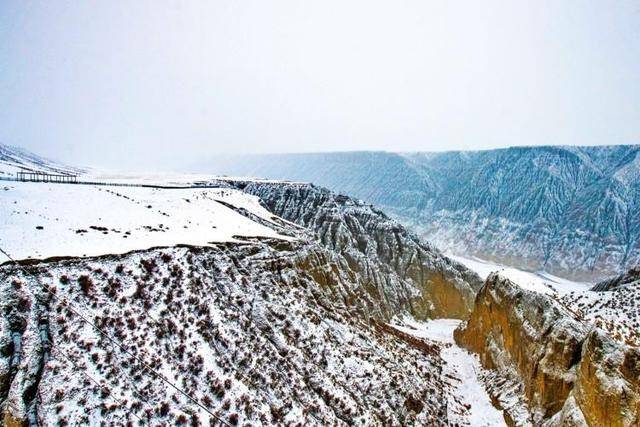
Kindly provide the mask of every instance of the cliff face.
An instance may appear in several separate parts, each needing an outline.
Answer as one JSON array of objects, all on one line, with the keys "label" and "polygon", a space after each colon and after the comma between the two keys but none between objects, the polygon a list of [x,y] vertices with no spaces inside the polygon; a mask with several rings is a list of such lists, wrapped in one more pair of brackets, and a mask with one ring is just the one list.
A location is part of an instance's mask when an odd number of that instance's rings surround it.
[{"label": "cliff face", "polygon": [[[483,366],[496,370],[499,375],[493,380],[516,382],[522,392],[522,401],[529,409],[530,415],[525,417],[519,405],[509,406],[509,402],[503,402],[506,416],[513,425],[596,425],[629,426],[636,425],[640,412],[640,366],[638,362],[638,349],[613,340],[603,332],[586,323],[550,297],[525,290],[496,274],[491,274],[478,294],[471,317],[455,334],[456,342],[479,355]],[[499,402],[506,397],[499,395],[500,387],[489,386]]]},{"label": "cliff face", "polygon": [[583,345],[583,356],[578,372],[578,376],[574,392],[575,400],[590,425],[611,426],[635,426],[640,425],[640,349],[626,346],[617,342],[602,332],[596,329],[588,336]]},{"label": "cliff face", "polygon": [[251,182],[241,186],[245,192],[258,196],[269,210],[280,217],[310,230],[322,245],[338,253],[346,259],[351,269],[358,274],[366,284],[366,291],[372,298],[385,300],[393,310],[385,310],[382,314],[386,319],[395,311],[406,309],[418,318],[441,317],[466,318],[472,308],[475,294],[482,284],[481,279],[476,274],[457,262],[450,260],[434,247],[421,241],[399,224],[371,206],[358,201],[309,184],[294,184],[286,185]]}]

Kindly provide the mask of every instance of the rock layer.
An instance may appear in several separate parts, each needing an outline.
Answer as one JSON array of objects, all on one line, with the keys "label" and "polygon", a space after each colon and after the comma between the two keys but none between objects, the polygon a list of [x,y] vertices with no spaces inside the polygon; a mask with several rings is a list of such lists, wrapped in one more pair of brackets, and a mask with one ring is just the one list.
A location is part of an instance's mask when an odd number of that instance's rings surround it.
[{"label": "rock layer", "polygon": [[[478,275],[461,264],[446,257],[433,246],[420,240],[401,225],[370,205],[310,184],[290,184],[250,182],[245,184],[238,184],[244,191],[259,197],[270,211],[282,218],[304,227],[312,232],[321,244],[344,257],[352,270],[362,277],[367,284],[366,289],[370,296],[386,301],[393,310],[386,310],[381,314],[388,319],[392,312],[406,309],[418,318],[439,317],[466,318],[471,310],[476,293],[482,283]],[[394,277],[398,277],[401,282],[395,282]]]},{"label": "rock layer", "polygon": [[[603,332],[588,325],[549,296],[525,290],[497,274],[491,274],[478,294],[470,319],[455,332],[456,342],[479,355],[483,366],[496,370],[500,375],[493,380],[520,383],[524,401],[531,415],[524,418],[518,406],[505,407],[506,415],[513,425],[591,425],[630,426],[637,425],[640,409],[640,368],[638,362],[638,349],[613,340]],[[505,396],[496,396],[497,401],[504,400]],[[495,390],[500,387],[488,387]]]}]

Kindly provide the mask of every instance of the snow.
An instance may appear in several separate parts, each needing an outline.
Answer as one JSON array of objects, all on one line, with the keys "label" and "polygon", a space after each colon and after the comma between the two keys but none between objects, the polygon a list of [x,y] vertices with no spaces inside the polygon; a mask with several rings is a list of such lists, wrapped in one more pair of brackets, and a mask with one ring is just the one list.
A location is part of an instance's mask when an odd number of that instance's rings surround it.
[{"label": "snow", "polygon": [[490,273],[498,271],[500,275],[507,278],[525,289],[536,292],[551,295],[557,294],[564,295],[573,292],[578,292],[587,291],[592,285],[588,283],[577,282],[566,279],[544,272],[528,272],[512,267],[494,263],[474,257],[470,258],[449,254],[447,254],[448,257],[459,262],[475,272],[484,280],[487,278]]},{"label": "snow", "polygon": [[[447,387],[441,375],[441,358],[422,352],[353,318],[351,309],[328,299],[320,307],[316,296],[323,291],[320,284],[288,260],[295,256],[323,263],[312,245],[301,250],[297,244],[285,249],[255,243],[251,245],[230,245],[224,250],[156,249],[112,257],[53,262],[38,270],[38,281],[7,264],[0,269],[0,293],[5,294],[0,310],[3,314],[16,298],[42,293],[40,282],[55,283],[57,295],[103,327],[108,332],[130,346],[131,352],[226,420],[234,413],[239,416],[239,425],[283,425],[289,422],[309,425],[435,425],[445,407]],[[201,425],[209,425],[209,416],[154,375],[150,375],[90,326],[69,315],[56,315],[61,303],[57,298],[49,308],[51,341],[55,343],[55,372],[47,366],[39,386],[43,397],[37,410],[44,426],[64,420],[72,424],[126,424],[135,414],[146,418],[150,425],[176,425],[177,415],[198,416]],[[404,405],[408,393],[420,399],[425,408],[418,414],[407,414]],[[25,336],[37,341],[37,307],[32,313]],[[94,384],[84,385],[83,370],[110,390],[106,398]],[[78,292],[77,280],[84,275],[91,278],[93,285],[88,292]],[[22,383],[13,382],[11,394],[23,402]],[[156,411],[162,403],[170,403],[170,413],[163,417]],[[354,286],[347,279],[336,286]],[[0,317],[0,330],[6,319],[6,314]],[[0,355],[0,363],[6,362],[6,355]]]},{"label": "snow", "polygon": [[612,291],[597,292],[593,291],[570,293],[563,296],[560,302],[589,322],[608,332],[610,336],[619,341],[638,346],[640,345],[640,308],[638,304],[640,297],[640,282],[635,282]]},{"label": "snow", "polygon": [[41,258],[56,256],[90,256],[121,253],[153,247],[185,244],[205,246],[215,242],[241,241],[246,237],[257,237],[289,239],[271,228],[253,221],[220,202],[245,209],[272,224],[274,216],[261,206],[256,198],[238,190],[223,188],[200,189],[194,188],[168,189],[17,182],[0,185],[0,246],[16,259]]},{"label": "snow", "polygon": [[57,174],[62,173],[66,173],[77,174],[85,171],[78,168],[67,166],[52,160],[44,158],[29,152],[21,148],[13,146],[8,146],[0,143],[0,178],[6,179],[15,177],[15,173],[25,169],[30,170],[46,172]]},{"label": "snow", "polygon": [[[446,363],[443,367],[443,376],[450,381],[451,391],[448,404],[448,420],[451,425],[466,425],[474,427],[482,427],[506,425],[503,416],[502,411],[494,407],[490,397],[482,383],[479,375],[483,371],[478,356],[463,349],[456,344],[453,337],[453,332],[459,325],[461,321],[457,319],[436,319],[423,322],[418,322],[409,317],[405,317],[391,326],[419,338],[426,338],[444,344],[440,355]],[[466,405],[470,405],[467,412]]]}]

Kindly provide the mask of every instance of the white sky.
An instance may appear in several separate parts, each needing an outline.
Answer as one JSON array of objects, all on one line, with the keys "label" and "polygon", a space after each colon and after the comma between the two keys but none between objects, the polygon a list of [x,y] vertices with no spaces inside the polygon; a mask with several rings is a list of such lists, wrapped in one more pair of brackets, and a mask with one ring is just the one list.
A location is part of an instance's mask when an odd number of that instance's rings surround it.
[{"label": "white sky", "polygon": [[232,1],[19,1],[0,0],[0,141],[73,163],[125,167],[149,167],[186,164],[222,153],[358,150],[423,151],[543,144],[640,144],[640,1],[569,0],[503,1],[350,0]]}]

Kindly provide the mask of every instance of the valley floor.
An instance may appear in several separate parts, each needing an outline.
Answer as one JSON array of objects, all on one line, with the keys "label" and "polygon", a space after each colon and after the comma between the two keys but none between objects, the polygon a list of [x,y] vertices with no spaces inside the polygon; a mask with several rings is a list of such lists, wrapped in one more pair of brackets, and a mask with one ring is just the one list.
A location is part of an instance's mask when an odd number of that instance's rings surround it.
[{"label": "valley floor", "polygon": [[448,397],[448,419],[451,425],[463,425],[477,427],[500,426],[506,425],[501,411],[493,406],[490,398],[478,375],[483,369],[477,356],[458,346],[454,341],[453,332],[461,321],[456,319],[437,319],[424,322],[418,322],[408,318],[404,318],[392,325],[401,331],[419,338],[426,338],[437,342],[443,346],[441,356],[445,363],[443,367],[443,375],[447,380],[451,388]]}]

